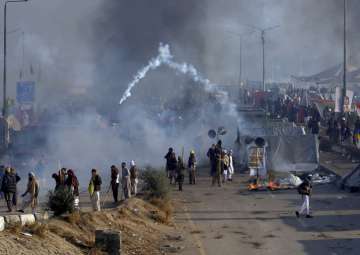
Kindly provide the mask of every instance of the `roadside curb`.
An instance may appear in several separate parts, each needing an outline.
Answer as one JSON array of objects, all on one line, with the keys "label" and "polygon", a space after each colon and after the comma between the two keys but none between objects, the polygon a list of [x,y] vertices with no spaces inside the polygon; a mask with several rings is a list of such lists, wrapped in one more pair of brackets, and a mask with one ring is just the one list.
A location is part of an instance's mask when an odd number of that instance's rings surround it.
[{"label": "roadside curb", "polygon": [[30,225],[36,223],[36,222],[45,221],[49,219],[48,213],[46,212],[44,213],[26,214],[16,215],[12,215],[0,216],[0,232],[4,231],[6,229],[10,226],[12,225],[21,224],[21,226]]}]

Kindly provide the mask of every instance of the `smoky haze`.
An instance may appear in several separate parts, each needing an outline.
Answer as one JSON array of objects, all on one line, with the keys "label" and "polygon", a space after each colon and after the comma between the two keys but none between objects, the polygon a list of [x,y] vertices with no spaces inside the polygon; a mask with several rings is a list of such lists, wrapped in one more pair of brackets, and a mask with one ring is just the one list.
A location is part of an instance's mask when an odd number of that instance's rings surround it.
[{"label": "smoky haze", "polygon": [[[239,84],[239,38],[230,32],[248,33],[252,30],[248,25],[263,27],[281,25],[267,34],[266,54],[267,78],[273,80],[288,80],[291,74],[312,74],[342,61],[342,0],[229,0],[225,1],[207,0],[157,1],[139,0],[75,1],[55,0],[33,0],[27,3],[13,4],[9,8],[8,30],[19,28],[25,33],[24,45],[19,31],[9,35],[9,95],[15,98],[15,83],[19,78],[19,71],[23,69],[24,79],[37,81],[37,109],[50,113],[52,126],[43,131],[47,136],[46,150],[59,165],[75,168],[87,177],[89,168],[96,167],[104,171],[112,164],[134,159],[143,164],[162,165],[165,152],[170,145],[180,152],[183,146],[187,155],[189,149],[196,148],[201,156],[212,141],[206,138],[208,129],[222,125],[230,129],[226,139],[226,146],[231,147],[238,117],[230,115],[222,108],[209,102],[210,95],[201,91],[201,85],[165,67],[152,72],[133,90],[133,96],[119,107],[119,101],[128,84],[139,69],[147,64],[150,58],[155,57],[160,42],[168,43],[177,61],[192,63],[203,76],[218,84]],[[259,80],[261,76],[261,44],[259,32],[244,35],[243,48],[243,79]],[[349,0],[349,44],[351,64],[357,64],[359,60],[358,51],[360,3],[355,0]],[[48,168],[57,169],[52,162]],[[22,45],[26,51],[22,55]]]}]

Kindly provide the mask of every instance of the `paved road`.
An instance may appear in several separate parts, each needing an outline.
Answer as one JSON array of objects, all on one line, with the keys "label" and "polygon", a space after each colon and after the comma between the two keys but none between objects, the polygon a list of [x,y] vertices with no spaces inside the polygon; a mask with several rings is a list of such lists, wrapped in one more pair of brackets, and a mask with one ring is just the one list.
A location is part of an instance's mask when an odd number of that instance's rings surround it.
[{"label": "paved road", "polygon": [[240,254],[274,254],[278,255],[301,254],[321,254],[326,255],[359,254],[360,248],[360,195],[347,193],[340,191],[334,186],[330,184],[315,187],[311,203],[315,218],[311,219],[297,219],[294,215],[294,210],[300,202],[300,198],[295,190],[291,190],[272,192],[248,192],[245,186],[246,176],[237,177],[234,182],[221,188],[209,186],[209,178],[202,177],[196,186],[185,186],[183,193],[176,192],[175,197],[181,202],[176,214],[176,222],[184,228],[192,244],[183,251],[184,255],[196,254],[205,255]]}]

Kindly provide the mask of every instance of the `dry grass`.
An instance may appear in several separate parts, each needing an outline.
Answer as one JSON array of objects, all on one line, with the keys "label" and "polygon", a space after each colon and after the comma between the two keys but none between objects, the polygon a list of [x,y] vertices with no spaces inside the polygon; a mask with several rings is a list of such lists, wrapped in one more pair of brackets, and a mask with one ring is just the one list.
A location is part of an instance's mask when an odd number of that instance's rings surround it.
[{"label": "dry grass", "polygon": [[88,255],[106,255],[104,253],[95,248],[93,248],[89,251]]},{"label": "dry grass", "polygon": [[19,234],[21,233],[23,228],[20,222],[17,222],[19,223],[9,224],[6,229],[6,230],[13,234]]},{"label": "dry grass", "polygon": [[49,230],[48,226],[49,225],[36,222],[36,223],[29,225],[25,227],[26,231],[30,232],[32,234],[37,236],[41,238],[45,238]]},{"label": "dry grass", "polygon": [[168,224],[172,221],[171,220],[173,213],[173,206],[169,198],[152,198],[150,201],[151,204],[156,206],[157,207],[165,214],[165,217],[161,223]]},{"label": "dry grass", "polygon": [[77,212],[74,212],[70,214],[66,217],[66,220],[71,224],[75,225],[79,223],[81,219],[81,215],[80,212],[76,211]]}]

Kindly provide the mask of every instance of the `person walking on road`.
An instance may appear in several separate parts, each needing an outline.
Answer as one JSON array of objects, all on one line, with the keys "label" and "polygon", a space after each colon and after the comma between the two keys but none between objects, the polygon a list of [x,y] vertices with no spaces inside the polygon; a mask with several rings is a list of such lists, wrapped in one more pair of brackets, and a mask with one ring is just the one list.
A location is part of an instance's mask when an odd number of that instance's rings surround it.
[{"label": "person walking on road", "polygon": [[121,164],[122,168],[122,186],[125,199],[129,199],[131,196],[131,187],[130,172],[128,168],[126,167],[126,163],[124,162]]},{"label": "person walking on road", "polygon": [[223,182],[224,184],[227,180],[228,182],[228,176],[229,162],[229,158],[227,150],[223,150],[222,155],[222,164],[223,178]]},{"label": "person walking on road", "polygon": [[68,190],[73,194],[74,198],[74,207],[77,209],[79,209],[79,182],[77,178],[77,177],[72,169],[69,169],[67,172],[67,177],[65,183]]},{"label": "person walking on road", "polygon": [[228,154],[229,161],[228,174],[228,180],[231,181],[232,181],[232,177],[234,174],[235,169],[234,168],[233,153],[233,152],[231,149]]},{"label": "person walking on road", "polygon": [[4,195],[2,191],[2,181],[5,174],[5,167],[4,165],[0,165],[0,199],[4,198]]},{"label": "person walking on road", "polygon": [[134,160],[133,159],[130,163],[130,172],[131,190],[131,194],[135,196],[136,196],[137,192],[138,179],[139,173],[138,169]]},{"label": "person walking on road", "polygon": [[185,166],[183,162],[183,160],[179,155],[178,159],[177,172],[177,177],[176,181],[178,182],[179,187],[179,191],[182,191],[183,189],[183,184],[185,176]]},{"label": "person walking on road", "polygon": [[120,174],[118,168],[114,165],[112,165],[111,168],[111,180],[110,184],[112,191],[113,195],[114,203],[118,203],[118,195],[120,179]]},{"label": "person walking on road", "polygon": [[170,184],[172,184],[174,180],[174,182],[175,184],[177,166],[177,161],[175,151],[174,153],[173,148],[169,148],[168,152],[165,156],[166,162],[166,167],[167,175],[170,181]]},{"label": "person walking on road", "polygon": [[22,194],[23,200],[21,208],[19,211],[19,212],[24,213],[24,211],[26,208],[30,206],[32,210],[32,213],[35,214],[38,203],[38,199],[39,189],[40,189],[39,184],[33,172],[30,172],[28,176],[28,181],[27,188],[24,194]]},{"label": "person walking on road", "polygon": [[12,212],[13,206],[14,197],[16,196],[17,187],[17,182],[16,177],[15,175],[11,173],[11,170],[8,166],[5,171],[5,175],[3,176],[2,183],[2,191],[4,194],[8,210],[8,212]]},{"label": "person walking on road", "polygon": [[[16,180],[16,184],[21,180],[21,179],[17,173],[15,168],[10,168],[11,172],[11,174],[15,176]],[[16,208],[17,206],[18,197],[17,190],[17,185],[16,185],[16,189],[15,196],[13,196],[12,201],[14,207]]]},{"label": "person walking on road", "polygon": [[209,158],[210,164],[210,175],[213,179],[214,178],[216,171],[216,166],[215,149],[215,144],[212,144],[212,145],[209,149],[207,153],[207,157]]},{"label": "person walking on road", "polygon": [[192,150],[190,153],[189,159],[188,159],[189,177],[189,183],[190,185],[194,184],[195,186],[196,182],[196,166],[197,162],[196,160],[195,151]]},{"label": "person walking on road", "polygon": [[302,196],[303,201],[300,211],[296,211],[296,216],[299,218],[301,214],[303,214],[306,210],[306,218],[310,218],[314,217],[310,214],[310,197],[312,192],[311,177],[312,176],[308,176],[298,187],[298,191]]},{"label": "person walking on road", "polygon": [[91,201],[93,210],[95,211],[99,211],[101,210],[100,205],[100,194],[102,182],[100,175],[99,176],[96,169],[92,169],[91,174],[91,178],[89,184],[88,189],[90,196]]},{"label": "person walking on road", "polygon": [[222,142],[220,139],[215,147],[214,153],[215,155],[215,171],[213,175],[212,181],[212,185],[214,186],[216,182],[220,188],[221,186],[221,176],[223,167],[222,166]]}]

